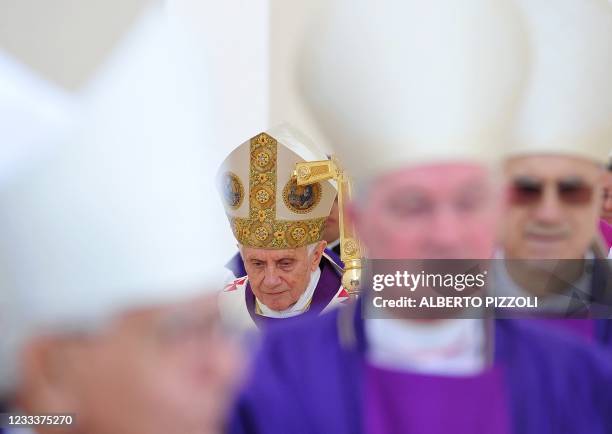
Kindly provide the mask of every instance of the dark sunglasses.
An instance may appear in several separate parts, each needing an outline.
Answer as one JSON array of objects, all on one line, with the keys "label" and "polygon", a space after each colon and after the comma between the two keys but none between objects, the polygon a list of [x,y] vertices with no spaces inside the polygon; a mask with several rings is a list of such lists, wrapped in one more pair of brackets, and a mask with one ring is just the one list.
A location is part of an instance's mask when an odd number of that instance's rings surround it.
[{"label": "dark sunglasses", "polygon": [[[510,197],[511,203],[518,205],[533,205],[538,203],[542,200],[547,183],[541,181],[530,177],[516,177],[511,184],[511,192]],[[569,205],[585,205],[591,202],[593,194],[594,187],[577,178],[569,178],[564,180],[560,180],[554,183],[558,198],[563,203]]]}]

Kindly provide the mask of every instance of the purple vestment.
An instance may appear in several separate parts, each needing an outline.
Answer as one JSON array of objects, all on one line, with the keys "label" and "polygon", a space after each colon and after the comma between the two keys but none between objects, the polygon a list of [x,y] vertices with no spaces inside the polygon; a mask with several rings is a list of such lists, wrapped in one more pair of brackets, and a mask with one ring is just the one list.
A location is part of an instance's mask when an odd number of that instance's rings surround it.
[{"label": "purple vestment", "polygon": [[[372,402],[368,394],[368,368],[365,355],[367,346],[360,309],[352,305],[319,317],[306,318],[281,327],[271,327],[253,364],[252,372],[237,402],[229,427],[229,433],[278,434],[353,434],[368,433],[368,427],[389,426],[397,431],[398,427],[393,420],[384,420],[388,406]],[[528,320],[495,320],[494,327],[494,375],[475,389],[466,384],[457,386],[453,396],[463,396],[465,402],[439,402],[437,406],[424,408],[431,416],[440,418],[453,412],[452,405],[472,402],[475,407],[482,405],[486,393],[494,402],[491,406],[485,405],[483,411],[494,412],[499,423],[498,430],[508,429],[518,434],[597,434],[612,433],[612,361],[607,353],[573,334],[553,328],[534,327]],[[407,424],[401,432],[407,434],[425,434],[445,428],[450,433],[455,432],[454,419],[448,418],[441,428],[436,422],[431,427]],[[394,391],[393,396],[410,396],[410,402],[416,403],[424,392],[418,388],[425,386],[424,381],[419,384],[415,383],[408,390]],[[473,419],[475,432],[485,432],[492,418]],[[432,390],[428,400],[438,392]]]},{"label": "purple vestment", "polygon": [[451,425],[453,434],[511,434],[509,419],[507,397],[503,374],[501,368],[489,369],[482,374],[463,377],[448,377],[436,375],[424,375],[394,371],[366,365],[365,372],[365,432],[373,434],[391,434],[414,433],[447,434]]}]

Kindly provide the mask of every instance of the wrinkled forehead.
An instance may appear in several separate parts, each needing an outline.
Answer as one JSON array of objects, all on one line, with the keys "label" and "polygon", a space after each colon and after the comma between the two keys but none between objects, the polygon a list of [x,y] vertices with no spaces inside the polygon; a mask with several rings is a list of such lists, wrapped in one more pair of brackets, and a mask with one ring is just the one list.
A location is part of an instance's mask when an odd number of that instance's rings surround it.
[{"label": "wrinkled forehead", "polygon": [[278,261],[284,259],[299,259],[305,256],[307,250],[307,246],[303,246],[289,249],[272,249],[254,248],[245,246],[241,246],[241,250],[244,261],[254,260],[265,261]]},{"label": "wrinkled forehead", "polygon": [[522,176],[529,176],[544,180],[548,179],[553,180],[568,178],[579,178],[587,180],[595,180],[603,175],[604,169],[602,165],[590,160],[584,158],[564,155],[535,155],[515,157],[507,160],[505,164],[505,171],[506,175],[511,177]]},{"label": "wrinkled forehead", "polygon": [[413,192],[434,196],[445,196],[474,191],[482,191],[490,189],[493,185],[494,177],[489,167],[481,164],[468,162],[462,163],[453,162],[403,168],[380,176],[370,182],[368,189],[373,198],[380,195],[384,195],[394,192],[407,194]]}]

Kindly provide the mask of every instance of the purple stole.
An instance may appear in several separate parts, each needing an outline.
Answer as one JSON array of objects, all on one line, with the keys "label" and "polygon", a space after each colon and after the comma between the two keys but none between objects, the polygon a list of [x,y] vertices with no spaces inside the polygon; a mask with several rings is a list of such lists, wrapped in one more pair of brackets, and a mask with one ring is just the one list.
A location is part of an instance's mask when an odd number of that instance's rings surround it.
[{"label": "purple stole", "polygon": [[259,315],[255,312],[255,305],[256,301],[255,296],[251,289],[250,283],[248,283],[245,292],[245,302],[249,313],[258,328],[266,327],[271,324],[294,319],[307,315],[319,315],[333,299],[340,289],[341,281],[341,277],[332,264],[323,256],[320,263],[321,274],[313,295],[309,308],[304,314],[289,318],[272,318]]},{"label": "purple stole", "polygon": [[408,434],[412,433],[445,434],[451,432],[455,434],[511,434],[508,410],[507,393],[504,383],[504,376],[501,368],[495,367],[475,376],[457,377],[417,374],[388,370],[366,364],[365,373],[365,407],[364,424],[365,432],[369,434]]},{"label": "purple stole", "polygon": [[[269,327],[251,372],[233,411],[228,432],[232,434],[314,434],[323,433],[346,434],[364,434],[383,432],[413,434],[441,433],[444,425],[447,433],[462,432],[469,426],[473,433],[505,433],[504,429],[517,434],[612,434],[612,359],[600,347],[589,344],[571,334],[534,326],[525,320],[494,320],[494,368],[477,378],[452,379],[442,386],[432,383],[434,379],[419,375],[398,377],[392,373],[371,370],[366,360],[367,343],[364,334],[359,302],[315,318],[305,318],[282,327]],[[490,427],[492,420],[500,425]]]}]

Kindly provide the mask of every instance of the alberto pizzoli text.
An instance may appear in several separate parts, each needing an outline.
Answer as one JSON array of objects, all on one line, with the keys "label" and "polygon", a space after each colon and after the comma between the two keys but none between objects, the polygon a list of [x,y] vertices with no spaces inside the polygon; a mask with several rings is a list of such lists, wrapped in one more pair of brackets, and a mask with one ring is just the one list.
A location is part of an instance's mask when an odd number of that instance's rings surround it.
[{"label": "alberto pizzoli text", "polygon": [[372,299],[373,306],[377,308],[479,308],[483,307],[494,308],[538,308],[538,298],[521,296],[512,297],[506,296],[477,296],[473,297],[457,296],[432,296],[414,297],[404,296],[396,298],[388,299],[381,296],[377,296]]}]

